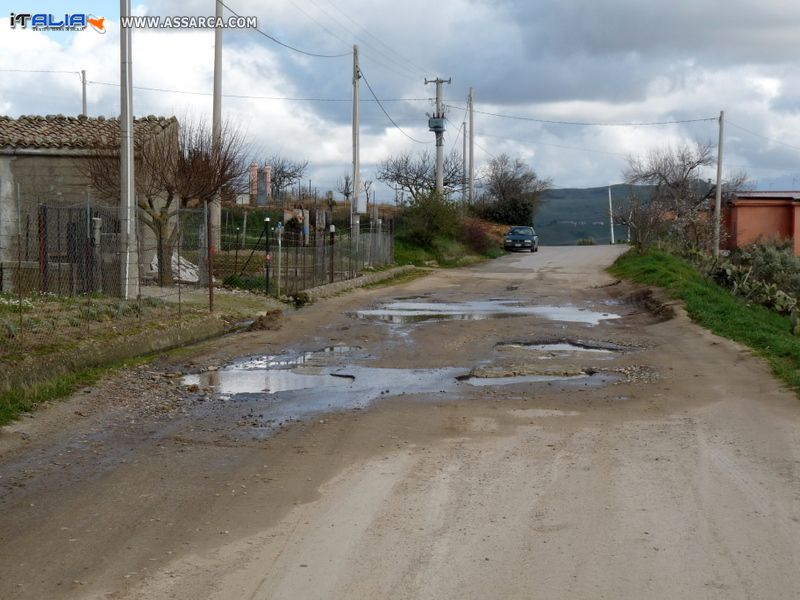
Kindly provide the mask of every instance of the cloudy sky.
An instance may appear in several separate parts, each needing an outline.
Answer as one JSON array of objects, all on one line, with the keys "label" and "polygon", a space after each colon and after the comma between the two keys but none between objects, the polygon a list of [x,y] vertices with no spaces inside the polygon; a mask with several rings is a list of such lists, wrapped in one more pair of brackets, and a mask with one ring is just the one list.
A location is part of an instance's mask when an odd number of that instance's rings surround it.
[{"label": "cloudy sky", "polygon": [[[725,171],[745,170],[760,190],[800,187],[800,68],[797,45],[800,28],[800,4],[794,0],[679,0],[644,3],[632,0],[410,0],[397,1],[327,0],[224,0],[238,14],[258,16],[259,29],[293,46],[317,54],[346,54],[359,43],[363,74],[401,129],[396,129],[374,102],[362,102],[362,177],[372,180],[376,163],[395,152],[434,149],[425,113],[431,111],[434,86],[424,84],[425,77],[453,78],[445,90],[449,121],[445,148],[461,147],[460,129],[468,87],[475,89],[476,164],[480,166],[499,152],[521,157],[558,187],[589,187],[620,181],[626,155],[642,153],[653,147],[696,140],[716,142],[719,110],[726,111]],[[223,64],[223,116],[245,132],[259,161],[275,153],[311,161],[308,177],[322,191],[330,189],[351,164],[351,57],[315,58],[289,50],[250,30],[225,32]],[[49,2],[3,3],[14,12],[84,12],[106,17],[108,32],[44,33],[10,28],[7,15],[0,20],[0,114],[77,114],[80,110],[80,81],[75,71],[87,70],[89,115],[119,115],[119,4],[103,0]],[[133,34],[134,86],[174,91],[135,89],[134,113],[210,119],[213,72],[213,31],[137,30]],[[213,15],[214,0],[133,2],[134,15]],[[637,123],[712,120],[653,126],[604,126],[549,123],[508,117],[587,123]],[[22,73],[11,69],[63,71],[67,73]],[[362,99],[372,98],[362,83]],[[379,189],[379,194],[388,201],[389,190]]]}]

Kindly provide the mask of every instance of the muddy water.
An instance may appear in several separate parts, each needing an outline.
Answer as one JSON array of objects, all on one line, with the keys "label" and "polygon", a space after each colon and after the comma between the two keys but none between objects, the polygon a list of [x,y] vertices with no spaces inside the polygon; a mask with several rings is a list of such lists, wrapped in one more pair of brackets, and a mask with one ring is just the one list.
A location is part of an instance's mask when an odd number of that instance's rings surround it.
[{"label": "muddy water", "polygon": [[558,382],[567,385],[604,385],[610,378],[599,374],[559,375],[527,375],[503,377],[471,377],[467,368],[398,369],[369,367],[358,363],[370,357],[358,347],[334,346],[317,351],[255,357],[232,363],[224,368],[186,376],[183,381],[185,385],[195,385],[211,391],[216,400],[227,406],[248,406],[254,427],[268,429],[287,421],[307,419],[324,413],[363,408],[382,398],[412,395],[436,395],[437,399],[461,396],[453,393],[471,388]]},{"label": "muddy water", "polygon": [[479,320],[527,316],[537,316],[551,320],[596,325],[604,320],[620,318],[616,313],[595,311],[584,307],[543,305],[537,306],[530,306],[514,300],[491,299],[482,301],[444,302],[396,301],[383,304],[376,308],[357,311],[351,314],[358,318],[367,319],[399,324],[410,324],[429,321],[458,320]]}]

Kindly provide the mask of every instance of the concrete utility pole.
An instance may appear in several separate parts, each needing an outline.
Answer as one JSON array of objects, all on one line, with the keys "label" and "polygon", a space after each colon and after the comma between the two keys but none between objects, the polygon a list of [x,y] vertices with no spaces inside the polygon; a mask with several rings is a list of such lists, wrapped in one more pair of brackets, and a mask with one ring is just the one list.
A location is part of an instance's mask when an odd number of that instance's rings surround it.
[{"label": "concrete utility pole", "polygon": [[609,218],[610,220],[610,234],[611,244],[614,246],[615,242],[614,221],[612,199],[611,184],[609,184],[608,189]]},{"label": "concrete utility pole", "polygon": [[468,99],[469,121],[469,173],[468,180],[469,196],[468,194],[470,204],[474,204],[474,126],[473,103],[474,99],[472,86],[471,88],[470,86]]},{"label": "concrete utility pole", "polygon": [[432,83],[436,83],[436,112],[433,116],[429,118],[429,130],[435,132],[436,142],[436,181],[435,188],[437,193],[443,194],[443,177],[445,116],[443,100],[443,83],[451,84],[451,79],[445,80],[438,78],[431,80],[425,79],[425,84]]},{"label": "concrete utility pole", "polygon": [[[221,130],[221,103],[222,81],[222,61],[223,29],[215,26],[214,45],[214,68],[213,91],[212,122],[212,142],[213,152],[217,152],[220,146]],[[220,247],[221,199],[218,192],[209,208],[209,221],[211,229],[210,236],[210,246],[213,251]],[[221,21],[223,14],[223,7],[220,0],[215,0],[215,14],[217,22]]]},{"label": "concrete utility pole", "polygon": [[[120,263],[121,297],[126,300],[138,291],[138,272],[133,270],[138,262],[136,256],[136,239],[134,233],[135,218],[134,205],[135,192],[134,183],[134,167],[132,97],[132,81],[131,28],[122,28],[120,36],[120,160],[120,203],[119,207],[120,227],[120,243],[121,259]],[[120,16],[125,17],[130,16],[130,0],[120,0]],[[136,286],[131,285],[132,272],[136,272]]]},{"label": "concrete utility pole", "polygon": [[81,114],[88,115],[87,108],[87,101],[86,78],[86,71],[81,69],[82,98],[82,110]]},{"label": "concrete utility pole", "polygon": [[719,125],[718,160],[717,167],[717,175],[715,201],[714,230],[713,253],[714,257],[719,257],[720,248],[721,205],[722,193],[722,168],[723,154],[724,132],[724,111],[720,111]]},{"label": "concrete utility pole", "polygon": [[359,66],[359,45],[353,45],[353,95],[352,118],[353,184],[353,192],[351,206],[351,228],[353,224],[355,215],[361,212],[360,201],[360,141],[359,137],[360,121],[359,104],[360,100],[359,89],[359,81],[361,77]]},{"label": "concrete utility pole", "polygon": [[468,196],[467,191],[467,149],[468,151],[467,142],[467,124],[466,119],[462,123],[462,200],[462,205],[466,207],[466,201]]}]

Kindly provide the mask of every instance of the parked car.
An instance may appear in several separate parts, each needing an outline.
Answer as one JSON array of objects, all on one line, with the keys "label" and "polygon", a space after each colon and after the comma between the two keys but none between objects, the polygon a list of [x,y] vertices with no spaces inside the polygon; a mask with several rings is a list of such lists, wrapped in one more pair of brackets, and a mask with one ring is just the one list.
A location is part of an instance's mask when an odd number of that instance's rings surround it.
[{"label": "parked car", "polygon": [[523,250],[527,250],[531,252],[538,252],[538,237],[533,227],[525,226],[514,226],[505,234],[504,241],[504,247],[506,251]]}]

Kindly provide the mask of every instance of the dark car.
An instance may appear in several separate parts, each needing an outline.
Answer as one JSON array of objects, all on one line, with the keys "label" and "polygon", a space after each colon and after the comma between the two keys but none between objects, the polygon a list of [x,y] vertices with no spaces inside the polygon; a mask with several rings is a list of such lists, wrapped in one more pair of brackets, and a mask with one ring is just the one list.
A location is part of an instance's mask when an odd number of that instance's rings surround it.
[{"label": "dark car", "polygon": [[523,226],[512,227],[505,235],[504,242],[504,248],[509,251],[518,250],[526,250],[532,252],[538,252],[538,237],[533,227]]}]

